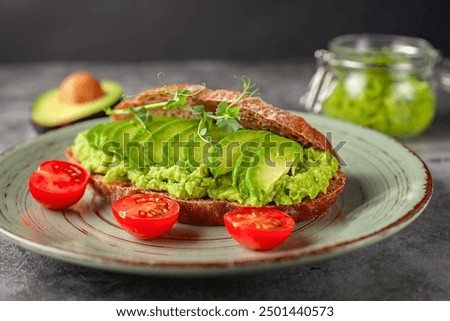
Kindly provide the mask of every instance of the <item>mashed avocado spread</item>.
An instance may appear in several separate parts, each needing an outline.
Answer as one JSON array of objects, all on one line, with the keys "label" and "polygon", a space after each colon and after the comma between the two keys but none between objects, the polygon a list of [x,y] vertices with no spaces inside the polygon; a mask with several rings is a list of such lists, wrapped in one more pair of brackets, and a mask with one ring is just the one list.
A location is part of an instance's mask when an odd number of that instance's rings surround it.
[{"label": "mashed avocado spread", "polygon": [[[129,180],[142,189],[167,192],[177,198],[186,199],[197,199],[206,197],[217,200],[236,201],[243,204],[261,206],[273,202],[278,205],[288,205],[297,203],[306,198],[314,198],[320,193],[326,191],[330,180],[338,170],[338,161],[331,153],[318,151],[311,148],[304,148],[297,143],[265,131],[260,131],[257,135],[270,138],[275,147],[272,151],[267,148],[263,139],[254,139],[252,144],[238,144],[239,153],[230,153],[234,158],[229,169],[222,167],[220,174],[211,170],[212,166],[207,157],[212,149],[201,144],[195,158],[195,166],[190,150],[195,139],[195,126],[180,123],[170,126],[170,122],[177,122],[176,118],[161,120],[155,119],[148,133],[144,133],[140,125],[131,120],[117,124],[112,123],[100,124],[89,130],[78,134],[73,145],[73,150],[85,168],[93,173],[105,174],[104,182],[124,181]],[[174,141],[174,137],[189,137],[188,143],[184,144],[179,153],[168,152],[165,143],[157,144],[161,136],[166,137],[165,142]],[[123,138],[127,133],[130,141],[153,142],[152,151],[142,148],[143,157],[127,150],[132,145]],[[223,133],[215,137],[219,143],[226,142],[228,147],[231,134]],[[140,156],[143,160],[142,166],[137,166]],[[169,129],[173,132],[171,138],[167,139]],[[157,164],[150,155],[161,161]],[[286,147],[277,149],[283,142]],[[239,130],[232,135],[239,137]],[[242,138],[248,130],[242,130]]]},{"label": "mashed avocado spread", "polygon": [[376,63],[385,67],[368,67],[363,70],[343,68],[337,68],[337,84],[329,96],[323,103],[323,113],[330,116],[347,120],[369,127],[393,136],[409,136],[418,134],[425,130],[432,122],[435,111],[435,96],[427,81],[423,81],[409,72],[395,71],[388,68],[389,64],[398,60],[387,53],[381,52],[367,58],[364,62]]}]

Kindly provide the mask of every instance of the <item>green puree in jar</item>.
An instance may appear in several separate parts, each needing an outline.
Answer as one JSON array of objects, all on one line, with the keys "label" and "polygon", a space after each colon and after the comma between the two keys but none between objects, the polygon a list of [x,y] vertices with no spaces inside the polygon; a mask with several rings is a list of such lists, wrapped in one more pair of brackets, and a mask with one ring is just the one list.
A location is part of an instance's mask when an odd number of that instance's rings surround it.
[{"label": "green puree in jar", "polygon": [[[435,111],[435,96],[428,82],[421,80],[409,72],[394,70],[383,66],[379,67],[368,67],[361,70],[353,69],[337,70],[337,84],[329,96],[323,103],[323,114],[347,120],[369,127],[393,136],[410,136],[418,134],[425,130],[432,122]],[[395,61],[391,56],[382,52],[368,59],[378,64],[386,65]]]}]

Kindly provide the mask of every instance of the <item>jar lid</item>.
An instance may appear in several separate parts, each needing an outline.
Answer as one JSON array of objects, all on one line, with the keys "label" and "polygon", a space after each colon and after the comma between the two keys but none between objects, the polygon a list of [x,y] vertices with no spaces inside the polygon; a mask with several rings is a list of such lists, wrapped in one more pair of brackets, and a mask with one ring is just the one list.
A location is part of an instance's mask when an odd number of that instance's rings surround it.
[{"label": "jar lid", "polygon": [[328,47],[334,58],[328,62],[332,65],[338,65],[350,68],[387,67],[394,69],[409,70],[436,63],[440,58],[439,51],[434,48],[429,42],[423,39],[396,35],[374,34],[350,34],[337,37],[331,40]]}]

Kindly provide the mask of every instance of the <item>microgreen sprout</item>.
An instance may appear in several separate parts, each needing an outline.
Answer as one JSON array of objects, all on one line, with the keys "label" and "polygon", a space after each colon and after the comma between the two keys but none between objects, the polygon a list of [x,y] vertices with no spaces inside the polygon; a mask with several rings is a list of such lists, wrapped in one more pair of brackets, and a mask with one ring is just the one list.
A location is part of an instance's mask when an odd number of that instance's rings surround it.
[{"label": "microgreen sprout", "polygon": [[[181,108],[190,110],[192,114],[198,116],[200,119],[197,130],[198,135],[204,142],[211,143],[211,137],[206,136],[214,121],[218,127],[223,128],[229,132],[233,132],[243,127],[238,122],[240,119],[240,111],[241,107],[239,104],[244,100],[258,95],[258,89],[254,83],[246,76],[237,77],[242,83],[242,91],[237,98],[230,103],[223,101],[219,103],[214,113],[206,110],[203,105],[193,106],[187,106],[187,97],[195,95],[206,88],[203,83],[201,90],[193,93],[189,89],[171,88],[162,81],[161,77],[165,74],[161,72],[156,76],[164,89],[163,93],[172,94],[171,98],[165,101],[159,102],[133,107],[122,109],[113,109],[110,107],[104,110],[107,115],[132,114],[143,127],[149,131],[148,126],[151,120],[150,109],[159,108],[170,110]],[[162,92],[158,92],[150,95],[158,95]]]}]

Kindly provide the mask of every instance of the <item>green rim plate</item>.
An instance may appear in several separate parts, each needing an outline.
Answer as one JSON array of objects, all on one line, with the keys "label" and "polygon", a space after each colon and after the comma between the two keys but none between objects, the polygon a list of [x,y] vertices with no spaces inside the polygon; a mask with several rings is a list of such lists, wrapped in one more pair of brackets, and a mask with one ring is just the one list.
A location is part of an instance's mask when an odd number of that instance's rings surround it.
[{"label": "green rim plate", "polygon": [[18,245],[39,253],[76,264],[116,271],[158,275],[198,276],[261,270],[301,264],[334,256],[372,244],[401,230],[422,212],[431,197],[432,181],[430,173],[423,161],[408,148],[394,140],[377,132],[348,123],[313,114],[301,114],[308,122],[331,138],[333,146],[341,146],[338,152],[347,165],[342,167],[348,178],[346,187],[338,201],[326,215],[320,218],[299,223],[288,240],[272,251],[256,252],[242,247],[229,237],[224,227],[200,227],[177,223],[171,231],[158,240],[144,241],[133,238],[118,227],[112,215],[110,206],[89,187],[82,200],[69,209],[58,212],[49,211],[37,204],[29,194],[27,184],[30,173],[37,168],[40,162],[49,159],[64,159],[65,150],[73,141],[76,134],[96,124],[99,120],[88,121],[42,135],[19,145],[0,156],[0,234]]}]

